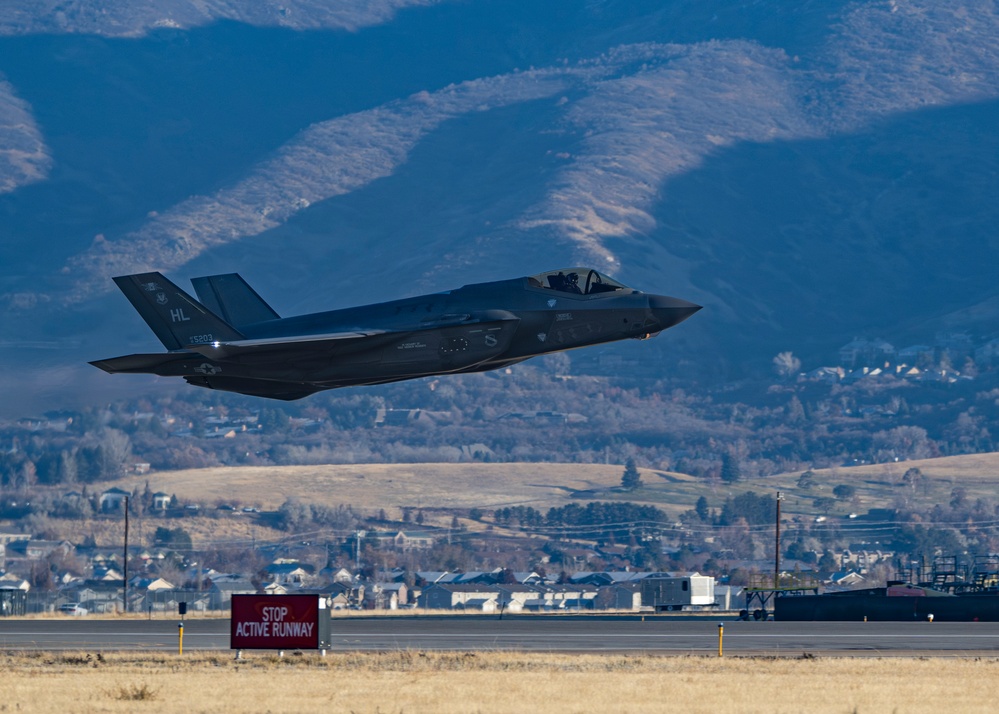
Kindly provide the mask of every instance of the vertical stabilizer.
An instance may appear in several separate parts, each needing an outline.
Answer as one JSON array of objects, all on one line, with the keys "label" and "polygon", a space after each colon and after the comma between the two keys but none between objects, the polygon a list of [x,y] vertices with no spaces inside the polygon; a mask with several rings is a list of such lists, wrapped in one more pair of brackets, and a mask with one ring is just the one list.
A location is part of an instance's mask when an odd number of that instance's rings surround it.
[{"label": "vertical stabilizer", "polygon": [[220,275],[192,278],[192,283],[198,296],[202,303],[232,325],[239,326],[280,319],[278,314],[253,290],[240,275],[233,273]]},{"label": "vertical stabilizer", "polygon": [[153,272],[113,278],[115,283],[168,350],[181,350],[193,345],[209,344],[216,341],[234,341],[244,339],[243,335],[159,273]]}]

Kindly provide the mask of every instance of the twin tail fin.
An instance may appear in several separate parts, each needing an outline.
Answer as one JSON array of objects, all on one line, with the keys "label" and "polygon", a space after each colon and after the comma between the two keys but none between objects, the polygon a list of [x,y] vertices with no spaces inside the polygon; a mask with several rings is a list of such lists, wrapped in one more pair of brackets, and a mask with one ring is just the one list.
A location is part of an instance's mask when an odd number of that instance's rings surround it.
[{"label": "twin tail fin", "polygon": [[188,349],[194,346],[209,345],[215,342],[235,341],[244,339],[244,335],[231,325],[189,295],[158,272],[151,272],[127,276],[115,277],[114,281],[167,349],[172,351]]}]

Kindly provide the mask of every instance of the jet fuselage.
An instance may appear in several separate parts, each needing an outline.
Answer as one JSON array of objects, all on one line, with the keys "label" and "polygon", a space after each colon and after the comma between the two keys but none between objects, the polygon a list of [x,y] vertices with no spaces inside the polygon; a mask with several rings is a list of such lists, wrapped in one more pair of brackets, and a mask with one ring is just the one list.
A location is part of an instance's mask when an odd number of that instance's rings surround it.
[{"label": "jet fuselage", "polygon": [[109,372],[141,372],[183,377],[195,385],[285,399],[296,398],[320,390],[353,385],[381,383],[430,375],[492,370],[539,355],[625,339],[648,337],[681,322],[700,308],[684,300],[634,291],[592,270],[572,269],[523,278],[470,285],[450,291],[370,305],[284,318],[279,317],[236,275],[194,279],[201,304],[156,273],[115,278],[119,285],[171,352],[160,355],[134,355],[93,363]]}]

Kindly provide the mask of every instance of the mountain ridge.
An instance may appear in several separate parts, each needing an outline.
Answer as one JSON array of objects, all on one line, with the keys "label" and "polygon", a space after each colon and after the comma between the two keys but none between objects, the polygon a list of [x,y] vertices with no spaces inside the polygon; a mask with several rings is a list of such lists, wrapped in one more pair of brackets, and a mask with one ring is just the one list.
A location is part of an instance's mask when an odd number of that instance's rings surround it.
[{"label": "mountain ridge", "polygon": [[[704,353],[765,366],[772,354],[789,349],[819,357],[856,333],[926,341],[918,330],[970,329],[984,338],[994,333],[996,290],[987,273],[996,256],[994,197],[999,167],[991,131],[999,109],[999,10],[970,3],[889,2],[805,3],[789,11],[778,3],[680,3],[665,9],[655,3],[552,4],[534,15],[526,3],[384,2],[353,25],[342,19],[362,6],[346,2],[311,16],[312,3],[289,3],[286,19],[255,14],[239,1],[218,5],[218,14],[166,28],[148,22],[163,6],[148,1],[126,24],[117,13],[100,17],[86,1],[73,4],[83,19],[45,38],[23,2],[0,10],[0,120],[0,259],[0,328],[15,342],[37,344],[62,334],[65,344],[39,363],[69,368],[102,352],[153,342],[113,292],[110,275],[156,268],[178,276],[235,271],[246,273],[261,293],[294,309],[330,309],[586,262],[640,288],[680,295],[709,307],[668,347],[687,359]],[[0,361],[14,366],[24,355],[8,348]],[[451,54],[438,38],[456,37]]]}]

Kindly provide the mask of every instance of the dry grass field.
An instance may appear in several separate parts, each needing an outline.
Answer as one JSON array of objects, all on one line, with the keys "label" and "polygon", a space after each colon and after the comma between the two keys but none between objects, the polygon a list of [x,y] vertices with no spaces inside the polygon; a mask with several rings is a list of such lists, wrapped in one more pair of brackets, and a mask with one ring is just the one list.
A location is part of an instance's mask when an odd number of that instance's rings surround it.
[{"label": "dry grass field", "polygon": [[[623,466],[613,465],[527,463],[439,463],[435,464],[381,464],[260,467],[224,467],[164,472],[103,483],[95,487],[101,489],[116,486],[128,489],[142,488],[147,478],[152,489],[207,503],[237,501],[273,510],[288,498],[297,498],[305,502],[331,505],[348,504],[367,510],[386,509],[390,514],[403,506],[419,508],[472,508],[492,509],[520,505],[543,509],[566,504],[574,491],[603,490],[620,485]],[[645,480],[663,480],[647,470]],[[680,479],[693,479],[688,476],[676,475]]]},{"label": "dry grass field", "polygon": [[225,467],[156,473],[99,484],[96,489],[118,486],[127,489],[142,488],[148,478],[151,488],[205,503],[237,501],[267,509],[275,508],[288,498],[329,505],[346,504],[369,511],[385,508],[392,517],[402,507],[492,509],[523,504],[542,510],[574,501],[621,499],[652,503],[674,514],[692,507],[699,496],[705,495],[714,507],[728,496],[751,489],[760,492],[783,490],[789,498],[782,509],[789,514],[813,514],[812,500],[820,496],[831,496],[834,486],[847,483],[857,489],[856,500],[838,505],[845,512],[889,505],[899,494],[902,476],[908,468],[919,468],[927,479],[908,494],[918,504],[948,503],[953,487],[962,486],[972,501],[979,496],[993,497],[999,477],[999,452],[903,462],[817,470],[814,488],[798,489],[799,472],[740,482],[734,485],[653,469],[640,469],[644,486],[633,492],[618,491],[623,467],[619,465],[531,463],[383,464],[264,467]]},{"label": "dry grass field", "polygon": [[[389,518],[401,520],[403,506],[426,510],[426,524],[446,527],[452,516],[432,509],[480,508],[486,510],[518,505],[531,506],[542,511],[571,502],[587,502],[573,497],[580,492],[592,493],[593,500],[627,497],[641,501],[640,494],[625,494],[612,490],[619,486],[623,467],[616,465],[596,465],[525,463],[499,464],[439,464],[383,464],[262,467],[226,467],[160,472],[96,484],[90,488],[97,493],[113,486],[141,492],[147,480],[151,489],[177,495],[181,499],[208,504],[231,503],[273,511],[289,498],[332,507],[345,503],[371,516],[383,509]],[[239,512],[221,515],[210,509],[201,515],[166,522],[157,517],[135,520],[132,525],[134,542],[146,543],[156,526],[182,526],[192,537],[195,547],[205,542],[259,542],[280,540],[288,534],[263,526],[255,519]],[[90,535],[100,545],[119,544],[123,539],[123,521],[95,519],[86,521],[70,520],[50,524],[54,535],[71,540]],[[696,478],[672,473],[669,478],[696,488]],[[656,471],[643,470],[645,481],[667,483]],[[667,507],[677,513],[690,505]],[[481,528],[481,523],[467,522],[471,529]]]},{"label": "dry grass field", "polygon": [[[815,487],[803,490],[797,487],[800,472],[773,477],[757,485],[773,481],[772,489],[785,491],[788,499],[782,509],[789,513],[814,513],[811,503],[817,496],[832,496],[832,489],[840,483],[856,487],[856,497],[850,501],[838,502],[832,513],[840,516],[850,512],[864,513],[871,508],[891,507],[897,499],[906,499],[915,510],[928,511],[938,504],[948,505],[952,492],[957,487],[964,488],[970,504],[980,497],[991,501],[995,499],[999,480],[999,453],[993,452],[902,462],[816,470]],[[920,469],[925,479],[914,486],[903,484],[903,475],[911,468]]]},{"label": "dry grass field", "polygon": [[106,654],[8,654],[0,656],[0,709],[9,712],[346,712],[390,714],[419,713],[623,712],[756,713],[888,713],[991,712],[999,695],[999,660],[987,659],[716,658],[522,654],[518,653],[399,653],[285,656],[254,653],[238,663],[229,655]]},{"label": "dry grass field", "polygon": [[[508,506],[525,505],[540,510],[593,500],[624,500],[655,505],[674,517],[691,508],[703,494],[712,508],[719,508],[726,498],[750,490],[760,493],[784,492],[786,499],[781,510],[787,517],[820,515],[814,503],[817,498],[833,496],[833,489],[841,483],[855,487],[856,496],[848,500],[836,499],[829,516],[841,516],[891,506],[904,498],[912,509],[928,511],[936,504],[949,504],[954,487],[964,487],[969,503],[980,497],[994,500],[999,476],[999,452],[904,462],[817,470],[812,487],[798,488],[800,471],[730,484],[656,469],[640,469],[644,486],[630,493],[619,489],[623,467],[616,465],[532,463],[384,464],[263,467],[226,467],[153,473],[94,485],[93,491],[115,486],[141,490],[148,479],[151,489],[176,494],[180,498],[212,505],[223,502],[254,506],[271,511],[290,498],[330,506],[348,504],[371,516],[383,508],[389,518],[400,519],[403,506],[426,510],[429,525],[447,525],[451,514],[432,510],[478,508],[488,511]],[[216,517],[212,508],[205,516],[185,518],[182,523],[197,545],[205,540],[239,542],[279,540],[287,534],[265,527],[240,513]],[[65,521],[66,539],[91,534],[100,545],[121,542],[123,524],[117,520]],[[926,478],[913,487],[902,483],[903,474],[910,468],[918,468]],[[156,517],[135,523],[138,539],[162,522]],[[467,522],[474,529],[480,524]]]}]

